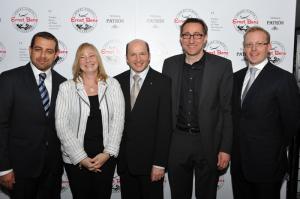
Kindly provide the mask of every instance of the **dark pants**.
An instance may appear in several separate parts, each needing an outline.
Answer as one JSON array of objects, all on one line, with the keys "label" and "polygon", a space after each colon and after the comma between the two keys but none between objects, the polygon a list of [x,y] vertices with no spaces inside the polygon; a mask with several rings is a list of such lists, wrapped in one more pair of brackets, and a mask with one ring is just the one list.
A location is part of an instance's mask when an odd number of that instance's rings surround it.
[{"label": "dark pants", "polygon": [[234,199],[280,199],[280,191],[282,183],[280,180],[280,182],[268,183],[255,183],[247,181],[242,174],[236,175],[233,174],[232,176],[231,174]]},{"label": "dark pants", "polygon": [[60,199],[61,190],[62,174],[56,172],[54,173],[48,172],[44,172],[42,175],[37,178],[26,178],[18,177],[17,173],[15,178],[16,182],[11,193],[11,199]]},{"label": "dark pants", "polygon": [[122,199],[163,199],[163,184],[164,178],[159,181],[152,182],[150,178],[150,175],[135,175],[128,173],[130,172],[126,172],[120,175],[121,191],[121,195]]},{"label": "dark pants", "polygon": [[207,160],[203,157],[203,152],[201,149],[201,134],[191,134],[176,129],[174,133],[172,138],[169,158],[168,169],[168,174],[171,192],[172,199],[191,199],[192,195],[193,185],[193,175],[195,175],[195,190],[196,198],[201,199],[215,199],[216,195],[218,178],[218,172],[216,168],[212,169],[208,164]]},{"label": "dark pants", "polygon": [[66,171],[69,181],[71,191],[74,199],[85,199],[89,198],[98,199],[110,199],[112,191],[112,182],[114,174],[116,163],[115,158],[111,157],[101,168],[102,172],[95,173],[87,170],[88,169],[82,168],[80,169],[79,167],[71,164],[65,164]]}]

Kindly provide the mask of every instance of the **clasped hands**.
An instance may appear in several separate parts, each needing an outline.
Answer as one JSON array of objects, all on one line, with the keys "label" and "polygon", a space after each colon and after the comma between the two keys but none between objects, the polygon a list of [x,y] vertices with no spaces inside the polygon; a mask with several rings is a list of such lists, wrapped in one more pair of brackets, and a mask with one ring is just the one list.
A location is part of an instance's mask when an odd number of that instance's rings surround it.
[{"label": "clasped hands", "polygon": [[84,167],[88,170],[94,172],[101,172],[101,169],[100,169],[104,164],[110,157],[110,155],[106,153],[100,153],[93,158],[86,157],[86,158],[80,161],[80,164],[79,162],[80,167]]}]

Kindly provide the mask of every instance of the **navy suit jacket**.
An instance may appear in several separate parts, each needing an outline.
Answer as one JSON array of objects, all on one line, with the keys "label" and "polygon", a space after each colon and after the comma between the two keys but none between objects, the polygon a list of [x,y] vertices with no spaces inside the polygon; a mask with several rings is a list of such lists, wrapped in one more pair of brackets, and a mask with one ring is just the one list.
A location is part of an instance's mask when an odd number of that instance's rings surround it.
[{"label": "navy suit jacket", "polygon": [[257,77],[248,91],[241,107],[241,95],[244,78],[246,74],[247,68],[242,69],[234,74],[233,110],[234,132],[234,136],[231,171],[232,175],[238,175],[243,173],[247,180],[254,182],[276,182],[282,180],[287,170],[287,147],[292,137],[297,133],[300,114],[300,101],[298,89],[294,78],[292,74],[274,65],[269,62],[263,69]]},{"label": "navy suit jacket", "polygon": [[36,177],[40,175],[47,161],[47,168],[57,170],[57,172],[62,172],[62,161],[60,149],[60,143],[56,134],[54,116],[56,96],[57,96],[59,84],[66,79],[52,69],[52,92],[50,108],[48,118],[45,114],[37,84],[30,63],[26,65],[4,72],[0,76],[0,91],[1,95],[0,100],[0,171],[13,169],[16,175],[24,177]]},{"label": "navy suit jacket", "polygon": [[167,164],[172,124],[171,126],[171,83],[169,79],[151,68],[150,68],[144,81],[133,108],[131,111],[130,96],[130,70],[126,71],[116,77],[120,84],[125,98],[125,125],[118,159],[118,173],[120,174],[124,172],[128,169],[132,174],[139,175],[150,175],[151,173],[152,165],[167,167]]}]

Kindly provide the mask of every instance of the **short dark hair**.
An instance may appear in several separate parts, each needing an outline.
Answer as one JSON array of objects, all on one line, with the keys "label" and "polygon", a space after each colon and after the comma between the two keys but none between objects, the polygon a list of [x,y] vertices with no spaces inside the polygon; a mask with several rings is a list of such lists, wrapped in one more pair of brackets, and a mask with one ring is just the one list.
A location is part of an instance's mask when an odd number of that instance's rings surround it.
[{"label": "short dark hair", "polygon": [[207,35],[208,29],[208,28],[205,22],[203,22],[205,21],[199,18],[187,18],[184,22],[180,27],[180,35],[182,34],[184,26],[189,23],[197,23],[201,25],[202,26],[204,35]]},{"label": "short dark hair", "polygon": [[31,41],[30,48],[33,48],[34,47],[36,38],[39,37],[49,40],[51,40],[55,42],[55,52],[58,52],[59,50],[58,41],[56,37],[52,34],[48,32],[44,32],[46,31],[42,32],[39,32],[34,35]]},{"label": "short dark hair", "polygon": [[[142,40],[139,41],[143,41],[145,43],[146,47],[148,53],[150,54],[150,50],[149,45],[146,41]],[[128,55],[128,51],[129,45],[132,41],[131,41],[127,43],[126,46],[126,57]],[[135,41],[134,39],[133,41]]]}]

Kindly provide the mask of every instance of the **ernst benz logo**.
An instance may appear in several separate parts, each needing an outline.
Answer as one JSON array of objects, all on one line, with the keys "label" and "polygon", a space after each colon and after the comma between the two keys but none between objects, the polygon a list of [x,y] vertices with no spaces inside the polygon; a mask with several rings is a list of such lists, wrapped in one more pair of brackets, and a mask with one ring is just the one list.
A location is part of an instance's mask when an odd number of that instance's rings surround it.
[{"label": "ernst benz logo", "polygon": [[227,46],[222,42],[217,40],[213,40],[208,43],[207,44],[205,49],[208,53],[220,56],[227,58],[229,54],[229,52]]},{"label": "ernst benz logo", "polygon": [[113,178],[112,185],[112,192],[115,193],[120,193],[120,177],[117,175],[116,174]]},{"label": "ernst benz logo", "polygon": [[98,20],[96,15],[93,10],[83,7],[84,8],[79,8],[79,9],[75,11],[71,19],[73,26],[76,30],[82,33],[86,33],[90,32],[96,27]]},{"label": "ernst benz logo", "polygon": [[199,18],[199,15],[194,10],[190,9],[184,9],[180,11],[176,16],[174,20],[174,22],[178,29],[181,25],[182,25],[185,20],[189,18]]},{"label": "ernst benz logo", "polygon": [[38,20],[36,13],[31,9],[26,7],[23,7],[19,8],[14,12],[12,18],[11,16],[11,21],[15,29],[19,31],[19,32],[26,33],[31,31],[37,26]]},{"label": "ernst benz logo", "polygon": [[104,21],[108,24],[111,25],[111,28],[115,29],[119,28],[120,25],[124,23],[124,18],[123,18],[119,15],[109,15],[109,17]]},{"label": "ernst benz logo", "polygon": [[103,46],[101,50],[101,54],[102,54],[105,60],[111,64],[118,64],[120,62],[121,58],[121,54],[120,49],[121,43],[117,40],[108,40]]},{"label": "ernst benz logo", "polygon": [[146,20],[147,23],[150,24],[152,28],[158,28],[160,24],[161,24],[165,23],[165,19],[163,18],[159,15],[149,15],[149,16]]},{"label": "ernst benz logo", "polygon": [[57,62],[57,64],[59,64],[63,62],[67,58],[68,52],[67,46],[61,41],[60,40],[58,41],[59,47],[59,58]]},{"label": "ernst benz logo", "polygon": [[6,55],[7,51],[6,53],[6,49],[4,45],[0,42],[0,62],[1,62],[5,59]]},{"label": "ernst benz logo", "polygon": [[244,34],[247,30],[248,28],[253,26],[258,25],[258,22],[256,14],[252,11],[247,9],[243,9],[245,10],[242,10],[236,14],[232,21],[232,23],[237,31],[242,34]]},{"label": "ernst benz logo", "polygon": [[278,64],[282,63],[285,58],[286,54],[284,45],[281,43],[277,41],[272,41],[271,43],[272,47],[269,54],[269,60],[274,64]]}]

